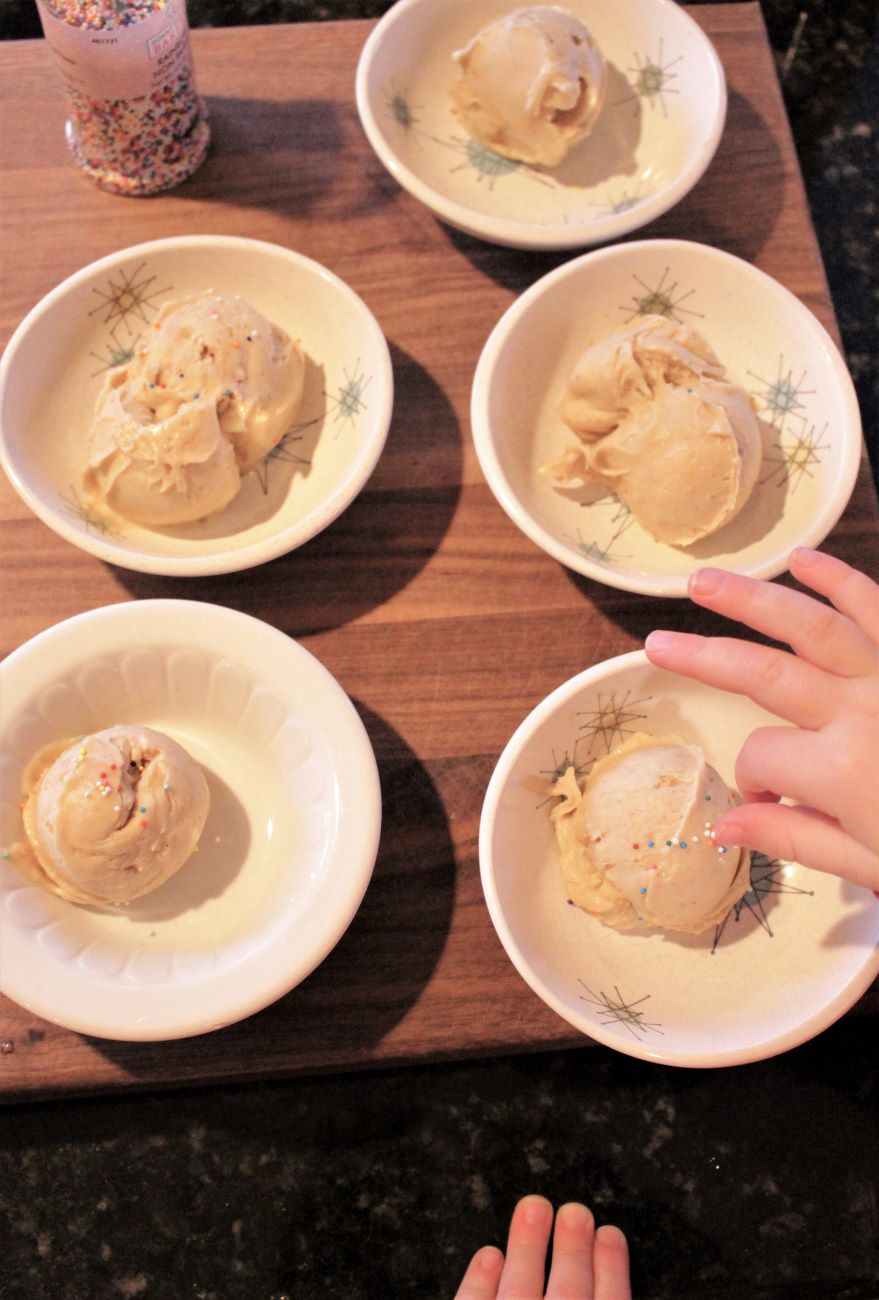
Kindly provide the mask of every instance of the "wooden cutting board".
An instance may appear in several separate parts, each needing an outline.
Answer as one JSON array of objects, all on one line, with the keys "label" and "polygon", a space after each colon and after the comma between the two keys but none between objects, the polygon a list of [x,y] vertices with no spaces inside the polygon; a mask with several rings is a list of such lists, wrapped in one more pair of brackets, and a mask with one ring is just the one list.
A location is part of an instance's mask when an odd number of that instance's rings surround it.
[{"label": "wooden cutting board", "polygon": [[[638,646],[649,630],[670,620],[706,632],[719,624],[681,602],[666,602],[598,586],[565,570],[530,543],[497,506],[478,469],[468,425],[469,386],[482,343],[512,299],[565,255],[528,254],[485,245],[444,227],[390,178],[367,145],[354,108],[354,73],[369,21],[194,32],[193,43],[200,87],[208,99],[215,140],[213,155],[193,181],[170,195],[141,201],[104,195],[75,173],[64,144],[61,86],[42,41],[0,46],[4,126],[0,156],[3,277],[1,342],[41,296],[69,274],[99,257],[140,241],[189,232],[247,235],[289,246],[322,262],[348,282],[373,309],[390,342],[396,378],[395,412],[386,450],[366,490],[333,526],[300,550],[261,568],[214,579],[171,580],[113,569],[62,541],[33,517],[5,481],[0,484],[3,653],[70,615],[122,600],[169,596],[227,604],[265,620],[300,640],[327,666],[357,704],[377,753],[384,794],[384,827],[375,877],[358,916],[336,949],[305,983],[264,1012],[216,1034],[165,1044],[123,1044],[90,1039],[36,1019],[6,1000],[0,1002],[0,1089],[7,1098],[263,1077],[583,1044],[526,986],[505,957],[484,906],[478,875],[477,832],[482,796],[497,756],[518,723],[549,690],[591,663]],[[756,263],[796,293],[836,336],[835,320],[759,7],[751,3],[691,8],[721,55],[730,89],[728,122],[716,159],[692,195],[642,234],[706,241]],[[876,498],[864,465],[854,498],[826,548],[875,573],[879,551]],[[876,1010],[870,994],[858,1010]]]}]

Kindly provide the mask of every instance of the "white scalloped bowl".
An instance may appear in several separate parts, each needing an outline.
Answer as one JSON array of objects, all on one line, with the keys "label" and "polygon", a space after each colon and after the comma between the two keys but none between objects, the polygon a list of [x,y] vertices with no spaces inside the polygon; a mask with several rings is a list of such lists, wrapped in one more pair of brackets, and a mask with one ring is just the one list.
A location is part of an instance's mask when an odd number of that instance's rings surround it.
[{"label": "white scalloped bowl", "polygon": [[[392,413],[393,377],[388,345],[372,312],[349,286],[320,264],[296,252],[266,242],[228,236],[191,235],[163,239],[123,249],[79,270],[42,299],[17,328],[0,362],[0,462],[18,494],[43,522],[71,543],[109,563],[147,573],[194,576],[243,570],[290,552],[330,525],[364,487],[383,449]],[[86,435],[105,372],[126,360],[167,299],[210,289],[240,295],[300,343],[306,356],[305,392],[294,424],[265,460],[245,477],[240,492],[225,510],[204,520],[171,528],[148,528],[119,519],[111,523],[88,508],[81,491]]]},{"label": "white scalloped bowl", "polygon": [[727,100],[724,70],[710,41],[688,13],[670,0],[566,0],[564,6],[587,24],[606,59],[607,77],[604,103],[592,133],[556,168],[538,168],[512,162],[472,142],[451,111],[449,87],[458,74],[452,55],[488,23],[517,6],[509,0],[399,0],[380,21],[364,45],[357,69],[356,100],[362,126],[377,156],[402,187],[447,223],[481,239],[512,247],[539,249],[575,248],[619,238],[668,211],[694,187],[713,158],[723,130]]},{"label": "white scalloped bowl", "polygon": [[338,683],[309,652],[287,636],[252,617],[214,605],[171,599],[111,605],[73,618],[33,638],[0,665],[0,687],[4,702],[0,756],[0,840],[5,846],[21,837],[18,797],[23,766],[42,744],[127,722],[147,724],[175,738],[200,764],[208,781],[212,804],[197,854],[161,888],[121,909],[76,906],[29,883],[6,861],[0,862],[0,991],[36,1015],[78,1031],[105,1038],[140,1041],[179,1038],[221,1028],[262,1008],[294,988],[326,957],[356,913],[375,864],[381,817],[381,796],[374,754],[360,718]]},{"label": "white scalloped bowl", "polygon": [[[586,253],[544,276],[518,297],[497,323],[482,350],[472,385],[471,422],[476,452],[489,486],[508,515],[531,540],[570,569],[612,587],[660,596],[685,597],[690,574],[709,563],[764,579],[785,572],[791,551],[798,545],[817,547],[836,525],[854,489],[862,451],[861,421],[854,386],[840,352],[820,322],[789,290],[753,265],[711,246],[680,240],[644,240]],[[726,368],[728,378],[748,391],[756,405],[765,457],[754,493],[738,516],[718,532],[685,549],[658,542],[641,527],[613,494],[558,489],[540,469],[577,440],[558,415],[559,402],[581,351],[645,311],[690,325],[704,336]]]},{"label": "white scalloped bowl", "polygon": [[479,856],[485,897],[496,931],[514,966],[538,996],[561,1017],[589,1037],[626,1054],[675,1066],[714,1067],[748,1063],[788,1050],[828,1027],[866,991],[879,972],[879,902],[869,891],[793,863],[753,858],[750,890],[721,924],[702,935],[616,932],[566,902],[551,814],[550,782],[572,763],[581,774],[634,731],[675,735],[702,747],[708,761],[732,785],[736,754],[752,729],[779,721],[751,701],[669,673],[650,664],[642,650],[600,662],[556,688],[523,720],[503,751],[488,786],[480,821]]}]

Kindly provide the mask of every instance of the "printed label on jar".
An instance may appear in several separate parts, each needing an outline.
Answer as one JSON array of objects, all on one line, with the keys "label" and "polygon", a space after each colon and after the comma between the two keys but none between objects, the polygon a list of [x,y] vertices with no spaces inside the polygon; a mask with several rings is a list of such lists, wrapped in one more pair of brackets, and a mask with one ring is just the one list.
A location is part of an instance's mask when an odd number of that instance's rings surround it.
[{"label": "printed label on jar", "polygon": [[148,95],[165,81],[188,67],[190,60],[185,0],[169,0],[163,9],[131,25],[114,28],[90,29],[73,26],[54,15],[45,0],[37,0],[43,30],[56,62],[69,88],[96,100],[132,99]]}]

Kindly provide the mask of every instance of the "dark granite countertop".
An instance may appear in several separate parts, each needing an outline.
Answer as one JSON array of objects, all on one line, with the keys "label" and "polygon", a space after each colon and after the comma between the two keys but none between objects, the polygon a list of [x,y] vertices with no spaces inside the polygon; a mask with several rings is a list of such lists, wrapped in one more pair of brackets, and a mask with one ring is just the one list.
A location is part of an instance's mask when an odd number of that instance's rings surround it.
[{"label": "dark granite countertop", "polygon": [[[635,1296],[648,1300],[873,1300],[879,1297],[877,1070],[868,1021],[855,1016],[780,1059],[724,1071],[676,1071],[631,1060],[598,1047],[565,1053],[178,1093],[34,1104],[7,1111],[0,1121],[0,1280],[1,1300],[118,1300],[265,1300],[452,1296],[469,1254],[484,1241],[500,1242],[514,1201],[527,1190],[588,1201],[601,1221],[617,1221],[631,1239]],[[879,466],[879,362],[875,340],[879,287],[877,133],[879,126],[879,42],[876,0],[765,0],[764,7],[850,367],[857,386],[875,472]],[[353,0],[188,0],[192,26],[378,15],[390,6]],[[32,0],[2,0],[0,38],[40,35]]]},{"label": "dark granite countertop", "polygon": [[471,1252],[485,1241],[500,1242],[513,1203],[526,1190],[590,1201],[599,1220],[620,1223],[630,1238],[635,1296],[645,1300],[874,1300],[878,1293],[876,1179],[879,1157],[875,1064],[868,1061],[869,1022],[856,1018],[840,1022],[817,1040],[770,1062],[721,1071],[677,1071],[632,1060],[600,1048],[511,1059],[168,1094],[34,1105],[6,1114],[0,1162],[0,1214],[6,1238],[0,1294],[5,1298],[193,1300],[388,1300],[392,1297],[451,1298]]}]

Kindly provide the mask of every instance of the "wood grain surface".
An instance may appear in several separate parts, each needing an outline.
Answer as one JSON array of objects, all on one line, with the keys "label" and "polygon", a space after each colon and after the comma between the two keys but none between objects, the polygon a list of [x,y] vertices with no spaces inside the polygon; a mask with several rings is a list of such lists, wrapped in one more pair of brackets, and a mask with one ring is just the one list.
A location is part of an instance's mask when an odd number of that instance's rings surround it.
[{"label": "wood grain surface", "polygon": [[[264,1012],[217,1034],[166,1044],[123,1044],[89,1039],[38,1020],[8,1001],[0,1002],[0,1089],[8,1098],[291,1074],[583,1043],[523,984],[499,945],[482,899],[476,855],[481,798],[498,754],[519,722],[551,688],[597,660],[634,648],[658,624],[717,631],[720,622],[687,606],[600,587],[565,570],[525,539],[496,504],[480,473],[467,423],[471,376],[486,335],[517,294],[565,258],[495,248],[449,230],[397,186],[375,158],[359,126],[353,96],[355,65],[371,23],[353,22],[194,32],[197,72],[214,127],[214,152],[196,178],[169,195],[143,201],[106,195],[80,177],[67,157],[59,80],[41,41],[0,46],[3,94],[2,181],[3,344],[26,312],[61,279],[95,259],[135,242],[184,233],[236,234],[270,240],[316,258],[346,280],[374,311],[390,342],[396,378],[395,411],[386,450],[366,490],[332,527],[301,549],[264,567],[214,579],[161,579],[112,568],[64,542],[32,516],[5,480],[0,485],[3,653],[71,615],[121,600],[169,596],[222,603],[255,615],[298,639],[324,663],[355,701],[376,750],[384,793],[384,827],[374,881],[352,926],[332,954],[305,983]],[[731,91],[727,126],[716,159],[692,194],[642,234],[700,239],[754,262],[794,291],[835,335],[836,325],[758,4],[693,7],[691,11],[717,46]],[[875,572],[879,530],[872,481],[863,466],[855,496],[826,548]]]}]

